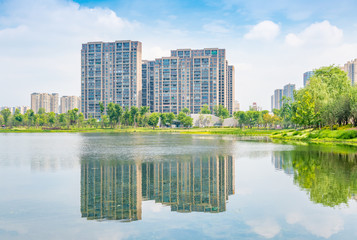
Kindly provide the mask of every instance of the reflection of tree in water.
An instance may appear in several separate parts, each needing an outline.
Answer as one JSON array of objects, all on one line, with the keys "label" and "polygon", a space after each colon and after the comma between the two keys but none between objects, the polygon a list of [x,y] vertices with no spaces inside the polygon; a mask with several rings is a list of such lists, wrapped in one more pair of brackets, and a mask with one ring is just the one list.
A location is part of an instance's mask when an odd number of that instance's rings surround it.
[{"label": "reflection of tree in water", "polygon": [[142,201],[149,200],[155,200],[155,202],[170,206],[172,211],[185,212],[222,212],[226,210],[226,203],[229,195],[234,194],[234,162],[232,156],[211,156],[203,157],[181,156],[173,161],[141,162],[103,161],[83,159],[81,163],[81,209],[82,217],[89,219],[103,219],[133,221],[141,219],[141,207]]},{"label": "reflection of tree in water", "polygon": [[281,167],[285,169],[292,167],[294,171],[294,182],[307,191],[309,194],[311,201],[332,207],[342,204],[347,204],[348,200],[352,198],[357,192],[357,156],[355,148],[330,148],[330,149],[323,147],[309,146],[307,147],[299,147],[292,151],[274,153],[274,156],[277,156],[283,159],[283,163]]}]

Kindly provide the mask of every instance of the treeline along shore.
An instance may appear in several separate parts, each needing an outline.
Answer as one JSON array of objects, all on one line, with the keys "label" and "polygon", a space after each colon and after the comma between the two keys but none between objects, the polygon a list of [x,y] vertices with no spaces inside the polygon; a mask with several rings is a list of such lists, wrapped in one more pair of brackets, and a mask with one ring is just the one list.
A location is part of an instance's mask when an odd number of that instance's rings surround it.
[{"label": "treeline along shore", "polygon": [[[189,109],[185,108],[178,114],[168,113],[151,113],[147,106],[126,108],[114,103],[109,103],[106,108],[99,102],[101,118],[97,119],[90,117],[84,120],[84,115],[76,109],[71,110],[66,113],[56,114],[52,112],[46,113],[42,108],[36,113],[30,110],[23,114],[17,109],[13,115],[8,109],[2,110],[0,116],[0,132],[117,132],[158,132],[167,133],[171,132],[193,134],[231,134],[241,136],[253,136],[262,135],[277,139],[297,141],[333,142],[353,144],[357,143],[357,85],[352,85],[345,72],[334,66],[329,66],[315,70],[309,82],[305,87],[294,92],[294,100],[283,97],[281,109],[274,109],[272,114],[268,110],[258,111],[251,110],[234,112],[231,116],[228,110],[221,105],[216,107],[212,113],[208,106],[202,106],[199,119],[205,119],[206,124],[194,123]],[[230,116],[235,120],[235,127],[222,127],[221,123]],[[222,120],[213,125],[208,123],[210,118],[203,116],[212,116],[212,114]],[[211,127],[203,127],[205,125]]]}]

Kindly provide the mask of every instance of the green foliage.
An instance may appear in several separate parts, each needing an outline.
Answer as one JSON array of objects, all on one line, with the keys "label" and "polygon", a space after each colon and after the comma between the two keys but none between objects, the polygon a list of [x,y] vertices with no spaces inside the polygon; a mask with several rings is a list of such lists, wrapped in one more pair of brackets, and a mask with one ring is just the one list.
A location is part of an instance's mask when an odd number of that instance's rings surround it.
[{"label": "green foliage", "polygon": [[282,167],[288,170],[292,168],[294,172],[294,182],[307,191],[312,202],[323,204],[325,206],[334,207],[342,204],[346,204],[351,197],[357,193],[357,183],[356,179],[357,173],[356,154],[336,153],[328,148],[327,151],[312,145],[307,149],[305,148],[300,151],[298,147],[294,152],[280,152],[278,158],[283,160]]},{"label": "green foliage", "polygon": [[229,112],[224,106],[220,105],[217,107],[216,105],[214,108],[214,112],[215,116],[219,117],[224,119],[229,117]]},{"label": "green foliage", "polygon": [[159,117],[160,118],[159,114],[154,112],[155,113],[151,113],[148,120],[148,124],[153,127],[154,130],[157,125],[159,121]]},{"label": "green foliage", "polygon": [[188,108],[184,108],[180,111],[187,115],[190,114],[190,110]]},{"label": "green foliage", "polygon": [[203,114],[211,114],[211,112],[208,106],[209,105],[203,105],[203,107],[201,109],[200,113]]},{"label": "green foliage", "polygon": [[11,111],[8,109],[3,109],[1,112],[2,117],[3,117],[4,124],[7,125],[10,117],[11,115]]},{"label": "green foliage", "polygon": [[187,127],[192,127],[193,123],[193,120],[190,116],[186,116],[181,120],[181,124],[182,123],[184,127],[189,128]]}]

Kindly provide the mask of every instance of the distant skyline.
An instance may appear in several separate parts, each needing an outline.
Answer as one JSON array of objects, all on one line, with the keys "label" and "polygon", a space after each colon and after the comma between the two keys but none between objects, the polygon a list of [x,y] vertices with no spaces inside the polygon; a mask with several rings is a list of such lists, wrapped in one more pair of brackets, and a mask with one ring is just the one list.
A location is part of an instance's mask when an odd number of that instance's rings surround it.
[{"label": "distant skyline", "polygon": [[328,1],[317,0],[313,1],[295,1],[273,0],[268,2],[260,0],[252,1],[235,0],[167,1],[109,1],[105,0],[93,1],[43,0],[0,0],[0,106],[30,105],[30,94],[34,92],[55,92],[61,95],[80,95],[80,56],[81,44],[92,41],[136,40],[143,42],[143,59],[149,60],[170,55],[170,50],[181,48],[226,48],[229,63],[236,67],[236,98],[240,103],[241,109],[247,110],[254,101],[265,109],[270,109],[271,93],[276,89],[289,83],[296,84],[297,89],[303,87],[303,73],[319,67],[335,64],[341,65],[357,57],[357,18],[355,14],[357,7],[357,2],[352,0]]}]

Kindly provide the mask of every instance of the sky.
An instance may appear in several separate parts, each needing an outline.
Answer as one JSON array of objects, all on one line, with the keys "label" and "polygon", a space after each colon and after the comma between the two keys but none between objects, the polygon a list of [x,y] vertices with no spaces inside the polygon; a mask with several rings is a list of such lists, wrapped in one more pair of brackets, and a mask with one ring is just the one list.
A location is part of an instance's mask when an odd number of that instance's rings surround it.
[{"label": "sky", "polygon": [[152,1],[134,0],[130,1],[88,0],[0,0],[0,106],[15,106],[30,105],[30,94],[34,92],[55,92],[64,95],[80,95],[80,52],[82,43],[97,41],[134,40],[143,42],[143,59],[150,60],[159,57],[169,56],[171,49],[188,48],[192,49],[217,47],[226,49],[228,63],[235,66],[236,92],[235,99],[239,101],[242,110],[247,110],[253,102],[270,111],[270,97],[275,89],[280,88],[289,83],[296,84],[297,89],[303,86],[303,73],[324,66],[341,65],[357,57],[357,0],[302,0],[298,1],[278,0],[199,0],[195,1],[185,0],[160,0]]}]

